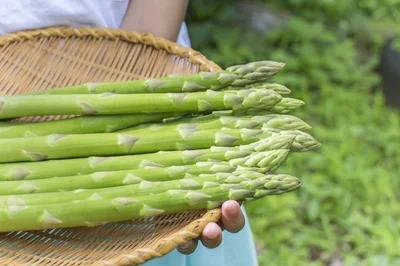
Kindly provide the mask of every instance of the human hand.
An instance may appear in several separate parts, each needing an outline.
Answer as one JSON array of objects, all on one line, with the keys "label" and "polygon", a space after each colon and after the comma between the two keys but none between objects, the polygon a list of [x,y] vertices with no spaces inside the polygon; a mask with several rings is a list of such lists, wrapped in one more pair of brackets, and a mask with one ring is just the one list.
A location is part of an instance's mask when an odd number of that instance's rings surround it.
[{"label": "human hand", "polygon": [[216,248],[221,244],[222,240],[222,230],[227,230],[228,232],[235,233],[239,232],[245,225],[245,219],[243,214],[240,208],[240,205],[237,201],[229,200],[224,202],[221,208],[222,212],[222,216],[219,223],[210,223],[206,225],[202,233],[199,238],[191,240],[186,243],[182,245],[178,246],[177,250],[181,253],[187,255],[193,253],[198,245],[199,239],[205,247],[210,248]]}]

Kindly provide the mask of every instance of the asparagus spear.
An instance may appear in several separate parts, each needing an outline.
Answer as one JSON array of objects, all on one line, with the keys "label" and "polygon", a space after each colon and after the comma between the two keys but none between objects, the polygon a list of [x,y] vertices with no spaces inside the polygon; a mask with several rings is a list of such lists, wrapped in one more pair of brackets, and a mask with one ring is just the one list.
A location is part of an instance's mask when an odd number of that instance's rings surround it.
[{"label": "asparagus spear", "polygon": [[188,175],[181,179],[171,180],[159,182],[155,181],[137,180],[137,183],[130,185],[100,188],[86,189],[79,189],[72,191],[53,192],[15,195],[7,196],[0,196],[0,208],[15,204],[22,203],[27,206],[38,205],[45,203],[52,204],[82,200],[95,200],[119,197],[128,197],[146,195],[156,194],[167,191],[171,189],[197,189],[209,187],[214,187],[224,183],[233,184],[253,180],[257,178],[265,178],[264,174],[247,169],[243,169],[237,172],[227,173],[220,172],[212,174]]},{"label": "asparagus spear", "polygon": [[226,86],[230,84],[246,84],[255,82],[261,79],[266,79],[278,73],[284,66],[285,64],[271,61],[260,61],[242,65],[240,65],[229,68],[225,71],[217,72],[202,72],[196,74],[181,76],[173,76],[143,80],[124,81],[120,82],[98,83],[89,83],[81,85],[62,88],[55,88],[48,90],[44,90],[28,93],[29,94],[98,94],[108,92],[122,94],[162,92],[166,93],[170,92],[174,93],[200,91],[212,88],[218,88]]},{"label": "asparagus spear", "polygon": [[269,113],[282,114],[286,114],[291,113],[305,104],[304,102],[298,99],[292,98],[284,97],[276,104],[270,108],[266,109],[255,109],[251,108],[247,109],[225,110],[214,111],[213,113],[216,114],[218,113],[226,115],[234,115],[238,116],[243,115],[263,115]]},{"label": "asparagus spear", "polygon": [[252,83],[252,84],[244,86],[245,87],[239,86],[227,86],[226,88],[222,89],[222,91],[227,90],[233,90],[252,89],[270,89],[282,95],[286,95],[291,93],[290,89],[280,84],[274,83]]},{"label": "asparagus spear", "polygon": [[77,189],[88,189],[109,187],[127,185],[137,183],[143,180],[150,181],[160,181],[180,179],[187,175],[197,175],[211,173],[232,172],[236,170],[238,166],[257,168],[252,170],[262,172],[271,171],[275,169],[284,162],[290,150],[273,150],[271,151],[251,154],[243,158],[235,159],[225,162],[201,162],[191,165],[174,166],[145,169],[137,169],[108,172],[97,172],[87,175],[56,177],[27,181],[4,181],[0,182],[0,195],[24,194],[63,191],[69,191]]},{"label": "asparagus spear", "polygon": [[317,141],[316,141],[314,137],[309,134],[306,133],[298,130],[279,130],[272,128],[265,128],[263,132],[267,132],[271,134],[277,134],[289,136],[295,136],[295,138],[292,144],[291,149],[300,152],[304,152],[319,148],[322,145]]},{"label": "asparagus spear", "polygon": [[[0,122],[0,129],[6,128],[8,127],[15,126],[16,122],[8,121],[10,122]],[[18,122],[18,126],[19,125],[31,124],[31,122]]]},{"label": "asparagus spear", "polygon": [[288,115],[272,114],[258,115],[254,116],[246,115],[241,116],[227,115],[220,115],[216,113],[208,115],[191,118],[184,118],[172,122],[149,124],[145,124],[134,127],[130,127],[122,130],[118,130],[118,132],[125,132],[130,131],[138,133],[156,131],[161,129],[164,130],[168,129],[173,130],[179,130],[186,129],[195,131],[200,130],[226,127],[227,128],[237,129],[246,128],[252,129],[273,128],[284,130],[308,130],[312,127],[302,120],[294,116]]},{"label": "asparagus spear", "polygon": [[6,181],[0,182],[1,186],[0,195],[13,195],[37,193],[42,193],[62,191],[70,191],[78,189],[92,189],[112,187],[134,184],[138,183],[143,180],[148,181],[164,181],[168,180],[181,179],[187,174],[194,175],[198,175],[202,173],[229,172],[233,172],[236,168],[228,164],[223,164],[211,163],[204,166],[191,165],[185,166],[173,166],[165,168],[139,169],[110,172],[97,172],[89,175],[71,176],[57,177],[27,181]]},{"label": "asparagus spear", "polygon": [[86,174],[97,172],[126,170],[140,168],[159,167],[163,167],[175,165],[185,165],[208,160],[217,161],[224,161],[247,156],[256,151],[261,152],[277,149],[290,149],[295,137],[290,135],[281,135],[277,134],[275,135],[250,144],[233,147],[219,147],[213,146],[207,149],[178,151],[160,151],[155,153],[108,157],[95,157],[72,159],[56,160],[52,160],[37,162],[32,162],[6,163],[0,164],[0,181],[43,179],[56,176],[68,176]]},{"label": "asparagus spear", "polygon": [[[105,156],[135,154],[155,152],[161,150],[166,151],[196,149],[203,149],[212,146],[236,146],[250,143],[279,134],[284,131],[275,131],[271,129],[264,130],[246,129],[218,129],[214,130],[200,130],[195,132],[183,130],[179,132],[173,131],[164,132],[164,131],[151,132],[143,134],[115,133],[71,135],[61,135],[57,134],[44,137],[21,138],[7,139],[0,139],[0,163],[8,162],[39,161],[49,159],[53,159],[72,158],[94,156]],[[294,140],[294,145],[290,146],[292,151],[304,151],[319,147],[320,145],[312,136],[304,132],[298,131],[292,131],[283,134],[296,136]]]},{"label": "asparagus spear", "polygon": [[[280,71],[285,65],[284,63],[280,63],[271,61],[260,61],[242,65],[238,65],[232,66],[227,68],[226,71],[233,73],[237,73],[237,74],[241,75],[245,74],[242,79],[236,80],[229,85],[238,86],[243,86],[251,84],[260,81],[264,81],[270,77],[270,76],[274,75]],[[256,68],[258,71],[251,71]],[[267,77],[264,73],[268,73]],[[274,73],[271,75],[270,73]]]},{"label": "asparagus spear", "polygon": [[[142,132],[146,130],[156,130],[167,127],[173,128],[177,126],[182,127],[189,127],[201,129],[208,129],[220,127],[237,128],[274,128],[288,130],[308,130],[312,127],[302,120],[294,116],[288,115],[269,114],[253,116],[248,115],[238,116],[219,115],[218,113],[194,117],[178,118],[186,116],[182,114],[163,113],[147,115],[143,114],[123,115],[95,116],[85,116],[45,122],[31,123],[21,123],[17,122],[8,124],[9,126],[0,127],[0,138],[17,138],[22,137],[45,136],[51,134],[78,134],[120,132],[135,130],[137,132]],[[161,123],[166,118],[170,118],[176,121]],[[159,122],[154,124],[146,124],[150,122]]]},{"label": "asparagus spear", "polygon": [[298,99],[285,97],[286,98],[282,98],[282,100],[271,108],[270,109],[271,112],[275,112],[281,114],[285,114],[293,112],[295,110],[300,107],[304,105],[304,102]]},{"label": "asparagus spear", "polygon": [[165,118],[173,116],[175,114],[168,113],[136,114],[121,115],[99,116],[84,116],[44,122],[30,123],[10,122],[0,128],[0,138],[15,138],[22,137],[43,136],[51,134],[76,134],[99,133],[103,133],[112,132],[126,128],[131,127],[145,123],[154,122],[160,122]]},{"label": "asparagus spear", "polygon": [[141,134],[130,134],[130,132],[116,133],[89,134],[67,135],[53,134],[49,136],[26,138],[0,139],[0,162],[38,161],[48,159],[53,159],[96,156],[124,155],[154,152],[162,150],[203,149],[214,145],[221,146],[234,146],[250,143],[272,135],[271,133],[263,134],[263,130],[240,129],[216,129],[212,130],[201,130],[194,132],[189,130],[175,131],[160,131]]},{"label": "asparagus spear", "polygon": [[179,179],[183,178],[188,175],[196,175],[210,173],[217,173],[239,171],[238,169],[244,170],[240,166],[246,167],[244,169],[251,168],[251,170],[261,172],[273,171],[284,162],[288,154],[289,150],[274,150],[272,151],[252,154],[244,158],[234,159],[228,162],[199,162],[193,165],[175,166],[159,168],[126,170],[111,172],[98,172],[88,175],[57,177],[29,181],[6,181],[0,182],[0,195],[26,194],[35,193],[41,193],[61,191],[69,191],[77,189],[88,189],[109,187],[126,185],[138,183],[143,180],[148,181],[161,181]]},{"label": "asparagus spear", "polygon": [[287,95],[291,93],[291,92],[292,91],[285,86],[280,84],[274,83],[270,83],[261,82],[257,83],[254,83],[246,86],[245,88],[247,89],[254,88],[258,89],[263,88],[267,88],[273,90],[278,93],[282,95]]},{"label": "asparagus spear", "polygon": [[271,90],[265,89],[252,90],[248,90],[219,92],[209,90],[205,92],[181,93],[134,94],[125,95],[108,93],[91,95],[84,94],[78,95],[22,95],[6,96],[0,97],[0,119],[28,116],[59,115],[108,115],[142,113],[183,112],[188,112],[197,111],[201,112],[217,110],[238,109],[246,109],[250,108],[261,109],[267,109],[273,107],[282,99],[281,95]]},{"label": "asparagus spear", "polygon": [[196,190],[169,190],[156,196],[152,195],[132,197],[118,197],[111,199],[107,199],[75,201],[57,204],[46,204],[27,206],[22,202],[18,201],[13,202],[5,208],[0,208],[0,232],[28,230],[39,230],[51,228],[58,228],[82,226],[96,226],[104,223],[115,222],[139,218],[144,218],[166,214],[196,210],[201,209],[209,209],[221,206],[223,202],[230,199],[235,200],[242,200],[254,197],[256,190],[264,192],[264,196],[269,195],[280,194],[294,190],[300,186],[300,182],[297,178],[290,176],[277,176],[250,181],[245,181],[238,184],[230,184]]}]

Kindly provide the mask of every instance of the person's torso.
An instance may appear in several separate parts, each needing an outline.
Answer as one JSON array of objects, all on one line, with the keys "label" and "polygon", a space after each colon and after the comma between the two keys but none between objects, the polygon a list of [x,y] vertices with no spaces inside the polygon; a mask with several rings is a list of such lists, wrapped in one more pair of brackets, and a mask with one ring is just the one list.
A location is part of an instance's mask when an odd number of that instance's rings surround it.
[{"label": "person's torso", "polygon": [[[81,26],[92,27],[119,28],[123,20],[128,8],[130,0],[0,0],[0,35],[3,35],[15,32],[49,27],[62,26],[83,27]],[[185,23],[183,22],[176,42],[189,48],[191,45],[187,30]]]},{"label": "person's torso", "polygon": [[19,31],[49,27],[58,26],[66,26],[79,27],[83,26],[92,27],[98,27],[119,28],[129,4],[129,0],[36,0],[0,0],[0,33],[1,35]]}]

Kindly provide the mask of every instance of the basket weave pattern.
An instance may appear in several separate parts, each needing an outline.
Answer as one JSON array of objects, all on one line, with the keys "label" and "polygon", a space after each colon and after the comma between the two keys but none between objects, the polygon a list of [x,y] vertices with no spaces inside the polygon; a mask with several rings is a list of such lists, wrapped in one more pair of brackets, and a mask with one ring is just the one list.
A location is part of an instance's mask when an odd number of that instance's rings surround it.
[{"label": "basket weave pattern", "polygon": [[[222,68],[208,60],[198,52],[152,35],[113,29],[56,27],[52,28],[21,32],[0,37],[0,94],[17,94],[30,91],[80,84],[88,82],[105,82],[160,77],[172,74],[188,74],[203,71],[216,71]],[[198,237],[207,223],[218,221],[221,215],[220,208],[208,211],[197,211],[109,224],[90,228],[72,228],[25,232],[0,233],[0,265],[111,265],[116,266],[141,264],[151,259],[165,255],[188,240]],[[19,119],[23,121],[43,121],[62,118],[63,116],[54,117],[34,117]]]}]

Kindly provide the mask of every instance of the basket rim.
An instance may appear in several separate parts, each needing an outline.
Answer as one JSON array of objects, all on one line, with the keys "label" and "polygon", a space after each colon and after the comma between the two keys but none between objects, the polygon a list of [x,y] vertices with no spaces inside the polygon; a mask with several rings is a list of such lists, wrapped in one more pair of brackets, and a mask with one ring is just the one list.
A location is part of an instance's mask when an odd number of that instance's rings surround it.
[{"label": "basket rim", "polygon": [[173,42],[146,32],[142,32],[128,31],[120,29],[97,27],[91,28],[85,27],[56,26],[58,27],[52,27],[30,30],[16,32],[0,36],[0,46],[5,46],[15,42],[27,41],[31,41],[37,38],[53,37],[70,38],[82,38],[89,37],[101,39],[115,40],[118,39],[132,43],[148,45],[158,49],[162,49],[172,55],[176,55],[182,58],[186,58],[190,63],[199,65],[201,71],[206,71],[210,72],[215,71],[220,71],[223,69],[214,62],[208,59],[198,51],[191,48],[185,47],[175,42]]},{"label": "basket rim", "polygon": [[[210,72],[222,70],[220,66],[208,59],[202,54],[194,49],[185,47],[176,43],[154,35],[150,33],[143,33],[119,29],[96,27],[95,28],[83,27],[57,26],[59,27],[50,27],[16,32],[0,36],[0,46],[6,46],[16,42],[33,41],[39,38],[48,38],[52,37],[69,38],[86,38],[88,37],[102,39],[115,40],[119,39],[125,41],[135,44],[142,44],[164,50],[169,54],[178,56],[187,59],[190,63],[199,65],[200,71],[205,71]],[[221,208],[216,208],[211,210],[207,210],[203,216],[191,222],[185,226],[178,232],[169,237],[165,237],[156,241],[152,248],[139,249],[121,254],[106,260],[100,260],[91,265],[111,265],[115,266],[124,265],[137,265],[142,264],[152,259],[160,257],[167,254],[173,250],[179,245],[184,243],[192,239],[199,237],[206,224],[210,222],[217,222],[221,217]]]}]

